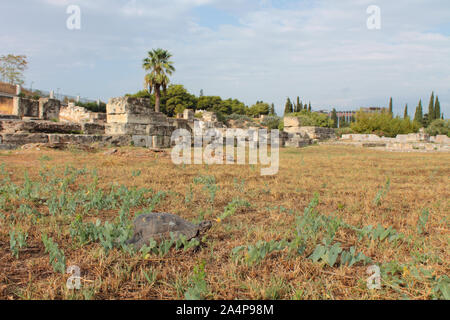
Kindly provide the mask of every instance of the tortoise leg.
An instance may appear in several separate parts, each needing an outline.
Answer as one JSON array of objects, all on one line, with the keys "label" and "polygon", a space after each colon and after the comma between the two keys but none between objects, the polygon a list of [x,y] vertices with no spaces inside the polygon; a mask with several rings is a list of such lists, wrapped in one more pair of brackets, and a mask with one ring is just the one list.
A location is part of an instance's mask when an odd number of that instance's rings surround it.
[{"label": "tortoise leg", "polygon": [[195,254],[199,252],[201,247],[201,242],[199,238],[194,238],[198,240],[199,244],[195,247],[192,249],[192,252]]}]

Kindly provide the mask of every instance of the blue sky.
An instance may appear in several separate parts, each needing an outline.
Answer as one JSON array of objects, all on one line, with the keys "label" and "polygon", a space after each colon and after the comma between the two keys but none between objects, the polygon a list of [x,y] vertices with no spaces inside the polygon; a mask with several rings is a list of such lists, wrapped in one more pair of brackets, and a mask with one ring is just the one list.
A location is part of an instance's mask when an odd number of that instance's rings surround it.
[{"label": "blue sky", "polygon": [[[335,107],[341,110],[375,105],[386,106],[391,95],[394,100],[394,111],[401,115],[407,102],[411,114],[421,98],[426,110],[432,89],[438,94],[443,112],[450,117],[450,2],[446,0],[411,0],[405,1],[369,0],[138,0],[16,0],[0,2],[0,54],[25,54],[29,57],[30,65],[26,73],[26,86],[46,90],[57,90],[69,94],[104,100],[142,89],[144,73],[140,65],[148,50],[159,47],[170,50],[177,70],[172,79],[172,83],[180,83],[197,95],[202,88],[206,94],[237,98],[250,105],[259,100],[275,103],[277,112],[281,114],[287,97],[311,101],[315,109],[328,109]],[[71,3],[81,7],[81,30],[68,30],[66,9]],[[374,4],[381,8],[381,30],[367,30],[367,6]]]}]

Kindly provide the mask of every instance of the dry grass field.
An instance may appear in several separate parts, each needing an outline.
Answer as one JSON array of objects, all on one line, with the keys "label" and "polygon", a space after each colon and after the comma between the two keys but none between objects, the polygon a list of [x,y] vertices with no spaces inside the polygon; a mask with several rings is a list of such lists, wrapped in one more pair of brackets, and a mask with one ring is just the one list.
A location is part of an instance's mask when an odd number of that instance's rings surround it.
[{"label": "dry grass field", "polygon": [[[241,166],[173,165],[169,153],[159,153],[137,148],[120,148],[116,154],[106,155],[102,152],[38,150],[0,151],[0,299],[449,299],[450,241],[450,153],[391,153],[351,147],[319,145],[301,149],[281,149],[280,154],[280,170],[276,176],[262,177],[258,166],[247,165]],[[150,211],[175,213],[190,221],[213,220],[214,225],[201,240],[200,249],[169,247],[170,240],[137,253],[122,244],[130,232],[129,224],[137,214]],[[381,267],[381,289],[369,290],[367,286],[367,270],[372,264]],[[77,265],[82,273],[80,290],[68,289],[66,267]]]}]

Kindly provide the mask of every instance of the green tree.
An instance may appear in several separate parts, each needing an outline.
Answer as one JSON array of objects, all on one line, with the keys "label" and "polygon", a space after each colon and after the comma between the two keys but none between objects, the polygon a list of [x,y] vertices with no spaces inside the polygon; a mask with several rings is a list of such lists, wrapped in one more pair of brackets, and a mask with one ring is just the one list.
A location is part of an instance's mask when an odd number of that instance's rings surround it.
[{"label": "green tree", "polygon": [[297,102],[295,110],[295,112],[299,112],[302,111],[302,107],[299,95],[297,98]]},{"label": "green tree", "polygon": [[433,121],[435,116],[434,104],[435,100],[434,95],[434,90],[431,95],[428,109],[428,121],[424,124],[427,125]]},{"label": "green tree", "polygon": [[420,99],[418,106],[417,105],[415,115],[414,117],[414,121],[422,125],[423,125],[423,113],[422,102]]},{"label": "green tree", "polygon": [[222,102],[225,104],[229,104],[231,107],[231,113],[234,114],[238,114],[243,115],[247,114],[248,107],[242,102],[236,99],[229,99]]},{"label": "green tree", "polygon": [[168,51],[158,48],[148,52],[148,57],[143,60],[143,67],[145,71],[151,71],[145,77],[145,84],[148,90],[151,94],[153,89],[155,93],[155,111],[160,113],[161,88],[165,94],[167,89],[170,82],[169,77],[175,70],[173,63],[170,59],[172,56]]},{"label": "green tree", "polygon": [[351,128],[354,132],[358,133],[369,134],[377,134],[381,136],[394,137],[400,134],[404,134],[413,133],[418,131],[420,126],[418,123],[412,121],[408,118],[402,120],[399,116],[393,118],[389,112],[373,113],[368,113],[359,111],[356,116],[356,121],[351,124]]},{"label": "green tree", "polygon": [[268,113],[272,116],[276,116],[275,108],[274,103],[271,104],[270,113]]},{"label": "green tree", "polygon": [[338,123],[338,119],[336,110],[334,107],[331,114],[331,119],[333,122],[333,128],[337,128]]},{"label": "green tree", "polygon": [[308,109],[309,112],[312,112],[312,109],[311,102],[309,102]]},{"label": "green tree", "polygon": [[285,115],[293,112],[292,108],[292,104],[290,98],[288,97],[285,105],[284,114]]},{"label": "green tree", "polygon": [[427,114],[424,114],[423,117],[423,126],[426,127],[431,123],[428,112]]},{"label": "green tree", "polygon": [[225,114],[231,114],[232,112],[232,103],[223,102],[220,96],[203,96],[198,99],[197,109],[216,112],[218,113]]},{"label": "green tree", "polygon": [[327,114],[320,113],[310,112],[307,110],[303,110],[302,112],[294,113],[290,115],[298,118],[301,125],[302,126],[309,126],[326,127],[331,128],[333,127],[333,123],[332,119],[329,118]]},{"label": "green tree", "polygon": [[9,54],[7,55],[0,56],[0,74],[3,81],[13,85],[22,85],[24,82],[24,78],[23,73],[27,68],[28,64],[26,55],[15,55]]},{"label": "green tree", "polygon": [[170,85],[167,90],[165,97],[165,110],[167,115],[172,116],[178,113],[182,113],[186,109],[195,109],[197,104],[197,99],[194,95],[189,93],[184,87],[183,85]]},{"label": "green tree", "polygon": [[440,102],[438,96],[436,96],[436,99],[434,108],[435,114],[434,119],[440,119],[441,117],[441,113]]},{"label": "green tree", "polygon": [[393,115],[393,101],[392,97],[390,97],[389,106],[389,113],[392,117]]},{"label": "green tree", "polygon": [[270,110],[270,105],[261,101],[258,101],[256,104],[250,107],[247,113],[248,116],[257,117],[261,115],[268,115]]},{"label": "green tree", "polygon": [[406,119],[408,116],[408,104],[405,105],[404,115],[404,119]]},{"label": "green tree", "polygon": [[432,136],[439,135],[446,135],[450,138],[450,120],[436,119],[430,124],[426,130],[426,132]]}]

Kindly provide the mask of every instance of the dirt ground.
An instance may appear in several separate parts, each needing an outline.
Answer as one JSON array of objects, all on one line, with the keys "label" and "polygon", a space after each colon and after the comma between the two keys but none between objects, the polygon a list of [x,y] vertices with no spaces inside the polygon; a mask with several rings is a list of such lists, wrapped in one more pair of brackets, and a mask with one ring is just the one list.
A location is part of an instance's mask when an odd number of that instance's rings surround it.
[{"label": "dirt ground", "polygon": [[[138,148],[120,148],[113,154],[75,150],[30,150],[0,151],[0,161],[2,165],[0,195],[0,299],[353,299],[444,299],[449,294],[450,230],[449,153],[393,153],[346,146],[321,146],[298,149],[281,149],[279,174],[262,177],[258,165],[173,165],[169,152],[160,153]],[[191,221],[212,220],[215,224],[204,236],[199,251],[172,248],[167,252],[132,253],[117,246],[107,251],[101,241],[90,240],[82,241],[80,224],[114,222],[123,217],[129,222],[146,209],[156,212],[171,212]],[[340,225],[331,233],[332,223],[323,223],[322,228],[307,239],[301,252],[292,245],[305,229],[299,229],[299,221],[317,192],[319,198],[314,214],[339,219]],[[360,261],[350,266],[337,262],[331,266],[325,259],[314,261],[311,257],[318,245],[323,244],[330,233],[332,242],[347,250],[353,247],[371,261]],[[66,285],[70,275],[57,270],[57,258],[49,259],[52,251],[64,255],[63,267],[79,266],[81,282],[80,289],[68,289]],[[381,269],[381,289],[369,290],[366,283],[369,265],[378,265]],[[379,225],[388,230],[388,238],[359,234],[356,230]],[[263,254],[262,245],[272,242],[289,244]],[[43,234],[51,238],[58,250],[44,245]],[[261,256],[252,261],[253,251],[261,252]],[[26,235],[23,245],[16,239]],[[242,251],[236,250],[241,246],[252,246]],[[126,191],[116,191],[121,186],[127,186]],[[106,197],[114,192],[118,197]]]}]

